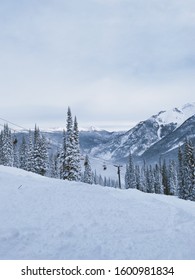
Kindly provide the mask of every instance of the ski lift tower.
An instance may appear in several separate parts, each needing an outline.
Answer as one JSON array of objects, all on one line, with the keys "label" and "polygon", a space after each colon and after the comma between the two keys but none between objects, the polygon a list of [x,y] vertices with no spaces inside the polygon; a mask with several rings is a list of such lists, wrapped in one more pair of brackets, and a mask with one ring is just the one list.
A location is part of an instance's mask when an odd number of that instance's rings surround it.
[{"label": "ski lift tower", "polygon": [[117,167],[117,171],[119,183],[119,187],[121,190],[121,183],[120,170],[121,172],[120,168],[124,166],[121,165],[115,165],[113,166]]}]

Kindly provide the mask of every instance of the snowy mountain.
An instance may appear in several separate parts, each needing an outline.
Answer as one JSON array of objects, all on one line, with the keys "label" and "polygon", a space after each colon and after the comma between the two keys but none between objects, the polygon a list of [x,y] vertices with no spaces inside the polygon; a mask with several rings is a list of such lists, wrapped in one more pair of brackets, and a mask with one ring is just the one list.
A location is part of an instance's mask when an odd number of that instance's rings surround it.
[{"label": "snowy mountain", "polygon": [[124,162],[128,156],[130,152],[139,159],[146,151],[156,143],[157,143],[168,136],[181,126],[186,120],[195,114],[195,102],[184,105],[182,108],[175,108],[171,110],[167,111],[162,111],[146,120],[139,123],[135,127],[124,133],[113,134],[110,138],[106,143],[102,143],[93,149],[90,150],[91,155],[97,157],[104,158],[107,160]]},{"label": "snowy mountain", "polygon": [[163,159],[169,159],[177,157],[177,155],[178,147],[183,145],[183,144],[187,137],[192,143],[194,147],[195,145],[195,115],[194,115],[188,119],[181,125],[171,133],[169,134],[153,145],[144,153],[143,152],[142,158],[148,161],[153,162],[158,160],[159,158]]},{"label": "snowy mountain", "polygon": [[60,180],[52,179],[11,167],[0,166],[0,256],[0,260],[45,259],[57,260],[70,259],[98,259],[103,260],[108,259],[115,260],[134,259],[163,260],[176,259],[187,260],[195,258],[195,241],[194,237],[195,227],[195,202],[181,200],[176,197],[153,194],[146,194],[133,189],[123,190]]}]

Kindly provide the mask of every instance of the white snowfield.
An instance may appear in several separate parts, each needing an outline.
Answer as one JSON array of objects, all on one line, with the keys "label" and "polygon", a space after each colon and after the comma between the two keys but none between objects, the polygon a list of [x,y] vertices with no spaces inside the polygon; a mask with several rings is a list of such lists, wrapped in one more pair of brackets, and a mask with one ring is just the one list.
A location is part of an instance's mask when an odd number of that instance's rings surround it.
[{"label": "white snowfield", "polygon": [[195,202],[181,200],[175,197],[153,194],[147,194],[134,190],[122,190],[60,180],[47,178],[15,168],[0,166],[0,259],[57,259],[97,259],[101,260],[106,259],[112,260],[117,259],[155,260],[164,259],[195,259]]}]

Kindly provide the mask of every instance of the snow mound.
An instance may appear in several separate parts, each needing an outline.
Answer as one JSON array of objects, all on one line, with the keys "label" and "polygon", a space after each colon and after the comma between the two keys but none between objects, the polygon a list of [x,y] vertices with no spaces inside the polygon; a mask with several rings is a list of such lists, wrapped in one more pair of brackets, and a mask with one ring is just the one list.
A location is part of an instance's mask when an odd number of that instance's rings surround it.
[{"label": "snow mound", "polygon": [[195,228],[195,203],[161,195],[142,193],[136,190],[123,190],[107,188],[98,186],[47,178],[15,168],[0,166],[0,259],[102,259],[195,259],[195,240],[194,236]]}]

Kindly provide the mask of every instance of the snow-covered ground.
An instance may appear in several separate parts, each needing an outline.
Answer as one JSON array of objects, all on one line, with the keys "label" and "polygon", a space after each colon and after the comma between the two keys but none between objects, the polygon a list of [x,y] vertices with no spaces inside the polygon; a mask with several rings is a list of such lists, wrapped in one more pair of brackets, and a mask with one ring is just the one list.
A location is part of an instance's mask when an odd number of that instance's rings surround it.
[{"label": "snow-covered ground", "polygon": [[136,190],[122,190],[59,180],[47,178],[18,169],[0,166],[0,259],[119,259],[195,259],[195,203],[161,195],[142,193]]}]

